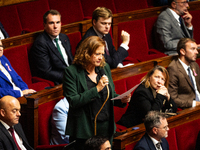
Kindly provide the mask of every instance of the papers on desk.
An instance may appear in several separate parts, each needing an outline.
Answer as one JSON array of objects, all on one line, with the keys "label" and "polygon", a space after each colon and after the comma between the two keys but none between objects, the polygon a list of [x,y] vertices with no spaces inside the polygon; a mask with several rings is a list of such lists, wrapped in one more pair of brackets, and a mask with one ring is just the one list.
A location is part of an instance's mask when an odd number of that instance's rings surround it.
[{"label": "papers on desk", "polygon": [[136,85],[132,88],[126,92],[116,97],[111,99],[112,100],[118,100],[123,98],[127,96],[140,85],[143,81],[141,82],[140,83]]}]

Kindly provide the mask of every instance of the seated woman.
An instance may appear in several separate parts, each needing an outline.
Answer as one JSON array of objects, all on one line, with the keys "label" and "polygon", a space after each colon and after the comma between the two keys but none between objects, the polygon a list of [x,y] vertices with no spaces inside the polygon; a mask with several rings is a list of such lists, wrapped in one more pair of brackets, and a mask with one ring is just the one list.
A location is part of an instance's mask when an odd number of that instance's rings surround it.
[{"label": "seated woman", "polygon": [[113,105],[122,107],[126,106],[126,103],[130,101],[131,95],[125,97],[120,100],[115,100],[111,101],[110,99],[118,96],[115,92],[115,88],[112,79],[109,65],[105,63],[104,55],[105,49],[105,43],[102,39],[97,36],[90,36],[83,41],[77,50],[74,60],[72,65],[66,68],[64,75],[63,90],[64,95],[69,102],[69,107],[68,118],[67,123],[66,134],[70,136],[70,142],[76,139],[75,149],[80,150],[84,148],[84,144],[87,139],[95,135],[105,136],[110,138],[110,143],[112,143],[112,136],[116,129],[114,119]]},{"label": "seated woman", "polygon": [[134,92],[131,98],[131,100],[128,107],[126,112],[122,117],[122,118],[116,123],[127,127],[131,127],[136,125],[142,123],[145,116],[148,112],[152,110],[156,110],[164,112],[176,112],[177,108],[175,102],[171,99],[167,89],[169,80],[169,76],[167,71],[164,67],[160,66],[156,66],[148,72],[141,80],[142,82],[137,88]]},{"label": "seated woman", "polygon": [[12,96],[16,98],[29,94],[36,92],[36,91],[32,89],[28,89],[28,87],[27,85],[22,79],[15,71],[12,67],[8,59],[3,55],[4,47],[2,44],[1,39],[0,41],[0,98],[4,97],[4,96],[8,95]]}]

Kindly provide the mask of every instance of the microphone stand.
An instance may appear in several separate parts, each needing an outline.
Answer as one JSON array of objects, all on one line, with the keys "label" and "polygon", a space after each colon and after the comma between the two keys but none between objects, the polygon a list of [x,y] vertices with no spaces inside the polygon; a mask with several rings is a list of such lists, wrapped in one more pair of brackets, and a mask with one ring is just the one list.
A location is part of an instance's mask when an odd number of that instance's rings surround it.
[{"label": "microphone stand", "polygon": [[107,97],[105,101],[97,113],[94,120],[94,135],[96,135],[96,125],[97,127],[96,123],[97,117],[103,108],[107,101],[109,97],[110,93],[108,85],[106,85],[107,91]]}]

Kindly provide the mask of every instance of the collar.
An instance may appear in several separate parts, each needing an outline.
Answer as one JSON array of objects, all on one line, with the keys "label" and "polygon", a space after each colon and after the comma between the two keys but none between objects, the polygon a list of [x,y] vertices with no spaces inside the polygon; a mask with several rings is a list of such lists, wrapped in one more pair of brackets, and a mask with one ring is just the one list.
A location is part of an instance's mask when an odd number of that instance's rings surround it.
[{"label": "collar", "polygon": [[161,139],[160,141],[157,141],[155,138],[151,137],[148,133],[148,135],[152,141],[155,146],[156,146],[157,143],[162,143]]},{"label": "collar", "polygon": [[48,34],[52,41],[54,41],[54,39],[58,38],[59,40],[59,35],[55,38]]},{"label": "collar", "polygon": [[0,121],[7,130],[11,127],[10,126],[6,124],[3,120],[0,120]]},{"label": "collar", "polygon": [[170,8],[169,9],[174,17],[178,22],[179,23],[180,23],[179,18],[180,17],[175,11]]},{"label": "collar", "polygon": [[94,27],[93,25],[94,32],[95,31],[98,36],[98,37],[102,38],[104,38],[102,37],[106,35],[103,35],[97,31]]},{"label": "collar", "polygon": [[[188,66],[178,58],[179,61],[183,67],[187,74],[188,74],[188,70],[187,72],[188,67],[189,67],[191,66]],[[190,69],[191,69],[192,68],[190,68]]]},{"label": "collar", "polygon": [[[100,68],[99,67],[95,67],[95,73],[99,74],[100,70],[99,72]],[[87,74],[88,76],[89,74],[86,69],[84,69]]]}]

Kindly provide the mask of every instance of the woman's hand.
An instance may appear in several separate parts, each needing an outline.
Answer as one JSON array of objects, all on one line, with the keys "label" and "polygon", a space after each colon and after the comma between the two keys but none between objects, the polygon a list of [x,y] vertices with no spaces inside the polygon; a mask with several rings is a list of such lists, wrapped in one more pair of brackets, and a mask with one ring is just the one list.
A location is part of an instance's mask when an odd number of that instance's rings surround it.
[{"label": "woman's hand", "polygon": [[129,95],[121,99],[122,104],[123,103],[127,103],[130,102],[131,98],[131,94],[129,94]]},{"label": "woman's hand", "polygon": [[105,75],[103,75],[99,81],[96,87],[97,87],[97,91],[100,92],[105,86],[109,84],[109,81],[107,76]]},{"label": "woman's hand", "polygon": [[168,90],[165,86],[161,86],[160,88],[156,90],[156,92],[167,97],[168,102],[170,98],[169,92],[168,94]]}]

